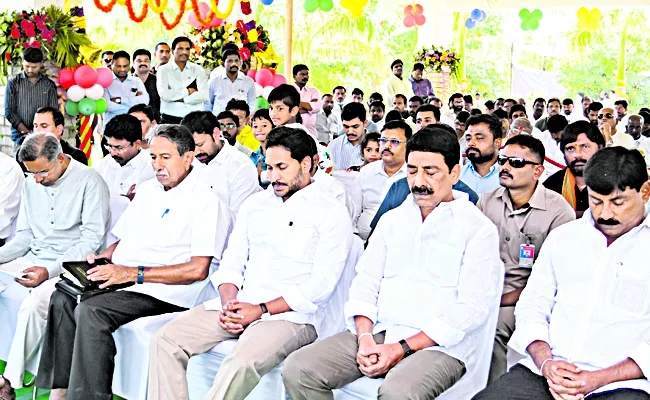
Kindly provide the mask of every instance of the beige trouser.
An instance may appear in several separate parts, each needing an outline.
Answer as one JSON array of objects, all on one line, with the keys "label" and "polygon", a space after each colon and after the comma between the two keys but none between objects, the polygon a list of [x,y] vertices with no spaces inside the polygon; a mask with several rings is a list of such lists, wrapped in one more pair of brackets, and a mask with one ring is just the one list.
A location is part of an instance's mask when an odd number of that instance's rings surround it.
[{"label": "beige trouser", "polygon": [[298,324],[278,320],[260,322],[246,328],[241,335],[228,333],[218,325],[218,311],[207,311],[202,305],[184,313],[163,327],[153,336],[150,347],[150,366],[148,392],[148,400],[184,400],[189,398],[186,376],[187,365],[190,357],[207,352],[218,343],[231,339],[237,339],[237,344],[232,352],[222,362],[213,384],[205,399],[244,399],[255,387],[263,375],[269,372],[290,354],[300,348],[316,340],[317,336],[314,326],[307,324]]},{"label": "beige trouser", "polygon": [[488,384],[494,382],[507,372],[507,345],[515,329],[515,316],[514,314],[515,306],[508,306],[506,307],[500,307],[499,312],[496,334],[494,344],[491,363],[488,380]]},{"label": "beige trouser", "polygon": [[25,368],[27,363],[34,358],[39,359],[40,355],[41,346],[46,326],[50,300],[51,295],[55,290],[54,284],[60,280],[59,276],[42,282],[38,287],[31,290],[21,304],[18,314],[17,324],[16,329],[10,350],[4,375],[11,383],[13,388],[22,388]]},{"label": "beige trouser", "polygon": [[[292,353],[285,361],[282,373],[285,387],[292,400],[333,400],[332,389],[340,388],[362,377],[356,359],[358,348],[356,335],[346,331]],[[420,351],[401,361],[386,374],[385,379],[378,392],[378,399],[433,399],[449,388],[465,374],[464,363],[442,352],[430,350]],[[384,341],[384,333],[374,335],[375,342],[381,345]]]}]

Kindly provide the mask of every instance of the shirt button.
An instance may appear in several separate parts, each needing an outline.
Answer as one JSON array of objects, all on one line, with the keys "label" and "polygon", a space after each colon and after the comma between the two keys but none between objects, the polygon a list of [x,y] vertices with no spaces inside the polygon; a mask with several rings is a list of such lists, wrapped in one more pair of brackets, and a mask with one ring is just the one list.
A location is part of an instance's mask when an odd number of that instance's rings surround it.
[{"label": "shirt button", "polygon": [[54,196],[54,193],[51,193],[51,196]]},{"label": "shirt button", "polygon": [[54,209],[52,206],[51,210],[53,211]]},{"label": "shirt button", "polygon": [[53,220],[52,222],[51,220],[51,224],[54,224]]},{"label": "shirt button", "polygon": [[506,237],[505,239],[506,241],[510,241],[510,237]]}]

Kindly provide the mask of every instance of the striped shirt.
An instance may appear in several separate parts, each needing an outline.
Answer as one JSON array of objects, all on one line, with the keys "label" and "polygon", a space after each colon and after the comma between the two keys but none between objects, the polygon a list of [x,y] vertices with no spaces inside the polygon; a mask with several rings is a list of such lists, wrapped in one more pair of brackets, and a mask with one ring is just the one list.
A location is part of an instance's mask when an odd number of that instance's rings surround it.
[{"label": "striped shirt", "polygon": [[23,135],[18,129],[20,122],[31,131],[33,128],[34,115],[39,108],[48,106],[58,108],[58,103],[56,87],[55,83],[44,75],[39,75],[36,83],[31,83],[24,71],[9,80],[6,87],[5,100],[5,116],[11,125],[11,135],[13,143],[19,143]]},{"label": "striped shirt", "polygon": [[364,160],[361,154],[361,141],[356,145],[354,145],[348,140],[347,135],[343,134],[330,142],[328,146],[337,169],[342,170],[356,165],[363,164]]},{"label": "striped shirt", "polygon": [[422,79],[419,81],[415,81],[412,77],[408,79],[411,83],[414,95],[419,96],[425,99],[429,96],[433,96],[434,94],[431,82],[427,79]]}]

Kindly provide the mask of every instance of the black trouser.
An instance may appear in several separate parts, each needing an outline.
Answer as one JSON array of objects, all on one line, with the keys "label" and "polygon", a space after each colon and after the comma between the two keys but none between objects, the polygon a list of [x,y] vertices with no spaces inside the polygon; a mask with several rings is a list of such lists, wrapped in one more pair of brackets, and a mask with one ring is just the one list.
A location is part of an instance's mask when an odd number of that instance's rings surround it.
[{"label": "black trouser", "polygon": [[41,358],[36,381],[36,387],[51,389],[68,388],[67,400],[98,400],[103,399],[112,400],[112,381],[116,348],[112,333],[121,326],[138,318],[186,310],[185,309],[156,299],[147,295],[126,291],[111,292],[95,296],[83,301],[78,306],[75,299],[57,290],[53,294],[50,302],[48,319]]},{"label": "black trouser", "polygon": [[[475,396],[472,400],[553,400],[545,378],[534,373],[524,366],[517,364],[511,370]],[[629,389],[621,389],[593,395],[588,397],[589,400],[646,400],[650,399],[650,395],[642,391]]]},{"label": "black trouser", "polygon": [[177,117],[170,115],[166,114],[162,114],[161,117],[161,123],[166,124],[180,124],[182,120],[182,117]]}]

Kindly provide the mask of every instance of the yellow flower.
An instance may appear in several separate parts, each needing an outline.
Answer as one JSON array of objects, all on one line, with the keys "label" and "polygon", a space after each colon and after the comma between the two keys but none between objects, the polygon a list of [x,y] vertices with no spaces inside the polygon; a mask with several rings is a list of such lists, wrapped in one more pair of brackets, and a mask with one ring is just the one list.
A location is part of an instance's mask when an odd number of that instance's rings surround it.
[{"label": "yellow flower", "polygon": [[440,57],[445,58],[448,56],[448,52],[444,51],[442,54],[443,55]]}]

